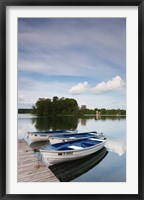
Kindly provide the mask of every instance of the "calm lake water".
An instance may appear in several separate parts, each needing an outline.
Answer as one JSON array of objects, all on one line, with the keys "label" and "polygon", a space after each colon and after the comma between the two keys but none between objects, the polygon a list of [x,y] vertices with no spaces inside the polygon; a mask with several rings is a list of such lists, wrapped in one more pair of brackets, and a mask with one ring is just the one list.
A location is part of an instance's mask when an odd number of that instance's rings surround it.
[{"label": "calm lake water", "polygon": [[25,134],[29,131],[41,131],[63,129],[76,129],[80,132],[95,131],[99,132],[103,132],[107,138],[106,144],[104,148],[100,151],[85,158],[78,160],[70,162],[58,164],[50,167],[54,174],[58,177],[60,181],[65,182],[71,181],[74,182],[126,182],[126,117],[102,117],[98,119],[94,116],[87,116],[82,118],[78,118],[69,116],[65,117],[44,117],[38,118],[33,116],[29,114],[18,114],[18,139],[23,139]]}]

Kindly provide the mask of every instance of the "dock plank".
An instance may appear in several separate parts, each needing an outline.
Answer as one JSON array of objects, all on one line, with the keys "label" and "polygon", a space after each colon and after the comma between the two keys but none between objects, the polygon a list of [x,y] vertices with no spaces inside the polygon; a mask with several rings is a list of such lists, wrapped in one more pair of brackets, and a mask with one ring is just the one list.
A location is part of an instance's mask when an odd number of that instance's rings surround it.
[{"label": "dock plank", "polygon": [[18,155],[17,153],[18,160],[18,164],[17,168],[18,172],[18,182],[59,182],[59,180],[47,166],[45,166],[41,159],[36,156],[30,146],[23,140],[18,140]]}]

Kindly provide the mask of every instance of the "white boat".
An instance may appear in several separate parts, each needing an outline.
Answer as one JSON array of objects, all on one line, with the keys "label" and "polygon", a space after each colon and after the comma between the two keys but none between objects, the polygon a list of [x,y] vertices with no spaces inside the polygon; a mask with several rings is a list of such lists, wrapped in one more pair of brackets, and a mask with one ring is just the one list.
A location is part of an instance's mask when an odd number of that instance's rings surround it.
[{"label": "white boat", "polygon": [[33,142],[44,141],[48,141],[50,136],[57,135],[61,135],[69,133],[75,133],[78,131],[76,130],[56,130],[58,131],[53,131],[37,132],[28,132],[26,138],[26,140],[30,140],[31,144]]},{"label": "white boat", "polygon": [[42,155],[42,158],[45,164],[49,166],[55,164],[68,161],[79,159],[86,156],[96,152],[100,150],[104,145],[106,140],[102,140],[94,138],[89,138],[87,139],[82,139],[70,141],[68,142],[58,143],[51,145],[47,145],[41,148],[40,151]]},{"label": "white boat", "polygon": [[98,139],[105,139],[104,134],[102,133],[98,133],[95,131],[91,131],[93,132],[76,133],[77,134],[70,133],[62,135],[54,135],[49,137],[49,140],[51,144],[59,143],[61,142],[65,142],[78,139],[84,139],[92,137],[94,137]]}]

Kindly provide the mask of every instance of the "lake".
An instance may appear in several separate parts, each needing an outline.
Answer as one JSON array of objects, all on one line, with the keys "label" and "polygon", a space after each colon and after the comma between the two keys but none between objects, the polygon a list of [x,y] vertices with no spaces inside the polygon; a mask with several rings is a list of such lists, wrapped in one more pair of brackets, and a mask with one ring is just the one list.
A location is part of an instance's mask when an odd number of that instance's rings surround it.
[{"label": "lake", "polygon": [[99,132],[103,132],[107,138],[106,142],[105,147],[98,152],[82,159],[70,162],[58,164],[53,166],[49,167],[54,174],[58,177],[60,181],[65,182],[125,182],[126,180],[126,117],[122,116],[113,117],[115,116],[107,117],[85,116],[81,118],[71,116],[61,117],[36,117],[32,115],[28,114],[18,114],[18,139],[23,139],[25,134],[29,131],[42,131],[53,130],[62,129],[60,130],[67,129],[76,129],[80,132],[95,131]]}]

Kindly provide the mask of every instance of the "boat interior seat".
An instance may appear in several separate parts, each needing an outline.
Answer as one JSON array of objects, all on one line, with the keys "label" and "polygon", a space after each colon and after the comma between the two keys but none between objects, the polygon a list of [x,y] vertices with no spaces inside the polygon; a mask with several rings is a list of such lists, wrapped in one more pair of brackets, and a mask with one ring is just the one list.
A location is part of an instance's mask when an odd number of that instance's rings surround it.
[{"label": "boat interior seat", "polygon": [[73,145],[69,147],[73,149],[76,150],[84,149],[80,146]]},{"label": "boat interior seat", "polygon": [[87,142],[85,142],[81,143],[81,146],[84,147],[88,147],[92,146],[92,144]]},{"label": "boat interior seat", "polygon": [[68,147],[63,147],[59,148],[59,150],[72,150],[72,148]]}]

